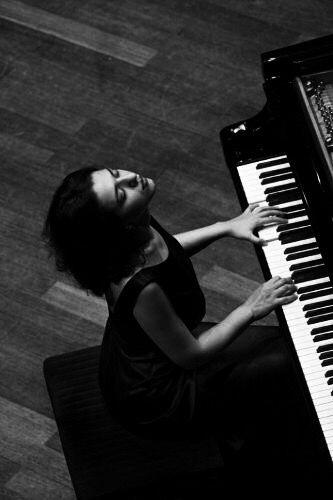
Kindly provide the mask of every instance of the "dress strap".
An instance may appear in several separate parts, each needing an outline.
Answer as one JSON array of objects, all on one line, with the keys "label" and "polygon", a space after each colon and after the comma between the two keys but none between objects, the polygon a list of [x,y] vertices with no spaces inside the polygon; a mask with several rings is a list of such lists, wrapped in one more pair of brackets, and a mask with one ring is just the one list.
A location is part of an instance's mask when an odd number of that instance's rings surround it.
[{"label": "dress strap", "polygon": [[149,284],[150,282],[157,281],[157,277],[158,271],[152,267],[152,269],[146,268],[135,274],[126,284],[117,300],[114,310],[114,314],[122,312],[126,309],[132,312],[133,311],[133,307],[139,295],[143,288]]}]

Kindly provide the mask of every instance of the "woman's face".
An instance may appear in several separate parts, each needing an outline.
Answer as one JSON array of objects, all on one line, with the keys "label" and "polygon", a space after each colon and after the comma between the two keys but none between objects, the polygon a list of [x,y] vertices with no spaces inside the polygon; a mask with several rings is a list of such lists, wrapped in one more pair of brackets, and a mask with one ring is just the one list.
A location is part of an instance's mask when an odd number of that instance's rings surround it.
[{"label": "woman's face", "polygon": [[155,191],[155,182],[151,179],[145,178],[136,173],[124,170],[117,170],[106,168],[92,172],[93,190],[96,194],[99,201],[106,207],[112,210],[126,223],[132,222],[146,210]]}]

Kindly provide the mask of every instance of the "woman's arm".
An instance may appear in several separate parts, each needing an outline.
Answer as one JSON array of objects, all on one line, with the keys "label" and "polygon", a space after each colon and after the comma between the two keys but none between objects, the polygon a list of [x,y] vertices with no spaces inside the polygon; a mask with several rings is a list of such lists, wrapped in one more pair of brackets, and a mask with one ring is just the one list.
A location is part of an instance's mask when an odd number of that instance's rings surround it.
[{"label": "woman's arm", "polygon": [[183,247],[187,254],[190,256],[198,252],[210,244],[219,239],[225,236],[229,236],[230,232],[229,221],[221,221],[214,224],[189,231],[181,233],[174,235],[174,236]]},{"label": "woman's arm", "polygon": [[250,206],[239,216],[227,221],[221,221],[211,225],[175,235],[174,236],[179,242],[190,256],[196,253],[215,241],[225,236],[229,236],[250,241],[250,242],[262,245],[266,243],[253,233],[258,229],[265,225],[270,224],[287,223],[285,214],[276,207],[260,207],[256,204]]},{"label": "woman's arm", "polygon": [[194,337],[177,314],[168,298],[160,286],[154,282],[147,285],[140,294],[134,309],[134,315],[141,327],[159,348],[176,364],[185,369],[194,369],[206,363],[217,355],[253,321],[267,314],[273,309],[280,305],[292,302],[296,297],[294,293],[296,289],[291,279],[278,277],[270,280],[262,285],[239,307],[226,317],[223,321],[201,334],[198,339]]}]

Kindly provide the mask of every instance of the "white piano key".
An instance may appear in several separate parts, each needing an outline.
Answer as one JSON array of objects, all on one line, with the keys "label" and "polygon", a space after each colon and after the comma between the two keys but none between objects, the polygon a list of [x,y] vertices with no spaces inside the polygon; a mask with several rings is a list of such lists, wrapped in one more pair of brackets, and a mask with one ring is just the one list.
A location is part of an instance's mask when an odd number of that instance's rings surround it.
[{"label": "white piano key", "polygon": [[323,428],[324,428],[326,424],[331,424],[331,423],[333,419],[331,417],[327,417],[326,415],[326,417],[322,416],[323,417],[318,417],[321,423],[322,427]]},{"label": "white piano key", "polygon": [[[285,249],[292,248],[296,246],[302,246],[311,243],[317,243],[316,239],[313,237],[301,241],[301,243],[297,244],[296,244],[293,242],[289,244],[285,245],[281,245],[281,246],[284,252]],[[305,251],[300,249],[299,251]],[[285,254],[288,255],[290,254]]]},{"label": "white piano key", "polygon": [[[298,301],[299,306],[302,307],[309,304],[315,304],[315,303],[327,300],[329,300],[333,299],[333,294],[327,294],[327,295],[316,297],[314,297],[314,298],[302,301]],[[290,304],[291,306],[294,304]]]},{"label": "white piano key", "polygon": [[[316,406],[319,410],[320,411],[323,406],[323,405],[327,405],[331,403],[333,403],[333,397],[329,394],[325,396],[324,396],[321,398],[312,397],[313,401],[315,402]],[[332,436],[333,434],[333,429],[332,431]]]},{"label": "white piano key", "polygon": [[[288,248],[293,248],[291,247],[287,247],[284,245],[282,245],[280,240],[276,240],[268,243],[268,244],[263,246],[263,250],[267,259],[268,260],[273,263],[276,262],[281,262],[285,264],[289,262],[292,264],[292,261],[288,261],[287,258],[290,254],[284,252]],[[300,246],[304,249],[297,252],[293,252],[292,255],[296,258],[292,260],[294,260],[298,260],[299,258],[303,258],[302,254],[307,247],[303,247],[307,244],[303,242],[307,240],[301,240],[301,244]]]},{"label": "white piano key", "polygon": [[[257,161],[245,164],[239,165],[237,168],[240,174],[241,173],[251,171],[255,172],[257,176],[259,176],[261,172],[267,172],[271,170],[277,170],[291,165],[286,161],[286,157],[280,156],[261,161]],[[281,163],[276,165],[269,166],[264,169],[256,169],[258,163],[268,163],[266,162],[271,161],[274,160],[281,160]]]},{"label": "white piano key", "polygon": [[331,390],[327,384],[325,385],[323,384],[322,386],[318,386],[318,388],[312,390],[312,395],[313,399],[319,399],[322,397],[329,396],[332,400],[333,401],[333,397],[331,393]]},{"label": "white piano key", "polygon": [[[329,417],[327,416],[333,417],[333,407],[329,405],[326,409],[320,409],[320,416],[322,418],[326,416]],[[317,412],[318,414],[319,412],[319,411]]]},{"label": "white piano key", "polygon": [[[269,178],[262,179],[254,177],[252,171],[245,175],[242,176],[242,180],[246,185],[246,190],[247,192],[253,189],[258,187],[264,192],[267,188],[272,187],[283,186],[291,183],[296,182],[295,177],[289,177],[288,179],[284,179],[280,180],[276,178],[268,183]],[[266,181],[263,185],[262,181]]]},{"label": "white piano key", "polygon": [[326,277],[320,278],[313,280],[308,280],[310,281],[300,283],[296,285],[298,289],[299,288],[306,287],[324,283],[327,283],[329,288],[330,285],[331,287],[331,282],[329,277],[328,276]]},{"label": "white piano key", "polygon": [[305,216],[301,216],[290,219],[288,219],[288,223],[286,224],[291,223],[295,223],[305,221],[309,221],[309,220],[308,216],[304,215]]},{"label": "white piano key", "polygon": [[[289,304],[282,306],[283,311],[298,358],[301,366],[328,446],[333,460],[333,387],[327,383],[328,379],[325,375],[328,371],[333,371],[333,365],[322,366],[323,361],[319,357],[318,349],[333,345],[333,338],[313,342],[320,337],[312,335],[312,331],[323,326],[328,326],[331,332],[322,332],[322,335],[333,333],[333,320],[325,320],[309,325],[303,307],[308,304],[314,305],[318,302],[333,299],[333,293],[311,299],[306,299],[307,294],[301,291],[303,300],[296,300]],[[267,245],[262,247],[270,271],[272,276],[291,277],[290,267],[296,264],[301,264],[322,259],[321,252],[307,257],[299,257],[296,255],[306,249],[301,248],[310,243],[316,245],[316,238],[309,238],[282,245],[277,230],[278,224],[268,224],[258,232],[259,236],[267,241]],[[293,177],[279,181],[276,176],[271,183],[261,184],[260,173],[272,171],[273,176],[279,175],[277,171],[290,166],[286,156],[281,156],[279,164],[269,166],[264,169],[255,169],[259,161],[239,166],[238,170],[247,200],[249,204],[257,203],[261,206],[269,206],[264,191],[270,187],[281,187],[281,191],[289,189],[288,184],[295,182]],[[327,288],[333,287],[328,275],[314,280],[306,281],[297,284],[298,291],[313,285],[322,284]],[[277,205],[277,207],[286,211],[290,208],[299,205],[299,210],[307,210],[301,198],[297,200]],[[309,221],[307,214],[303,212],[301,216],[289,219],[286,224]],[[284,251],[294,247],[300,247],[293,255],[294,259],[287,260],[288,255]],[[270,161],[274,158],[267,158],[266,162]],[[322,312],[325,316],[325,304]]]},{"label": "white piano key", "polygon": [[298,358],[305,364],[312,364],[312,361],[315,361],[317,363],[321,364],[321,360],[320,360],[318,355],[314,350],[311,352],[306,352],[298,353]]},{"label": "white piano key", "polygon": [[333,428],[333,419],[330,419],[326,422],[322,421],[322,428],[325,432],[328,431],[332,430]]},{"label": "white piano key", "polygon": [[275,206],[277,207],[284,210],[289,211],[285,209],[288,209],[289,207],[293,207],[299,205],[300,205],[304,206],[303,201],[302,199],[297,199],[299,200],[296,200],[284,203],[281,203]]},{"label": "white piano key", "polygon": [[320,260],[322,260],[322,255],[320,254],[310,256],[306,257],[301,257],[292,261],[281,262],[277,259],[273,259],[269,258],[267,260],[270,265],[270,268],[277,272],[280,270],[278,269],[285,270],[289,270],[292,266],[297,264],[301,264],[314,261],[314,265],[310,267],[314,267],[321,264]]},{"label": "white piano key", "polygon": [[333,436],[333,432],[332,430],[328,430],[325,434],[326,437],[328,438],[332,438]]},{"label": "white piano key", "polygon": [[284,168],[289,167],[290,167],[290,164],[284,160],[282,160],[281,163],[274,165],[268,166],[265,168],[261,169],[257,169],[258,162],[255,162],[247,164],[242,165],[238,167],[238,171],[240,176],[245,176],[249,174],[250,173],[254,176],[259,177],[261,173],[266,172],[270,172],[275,170],[277,171]]}]

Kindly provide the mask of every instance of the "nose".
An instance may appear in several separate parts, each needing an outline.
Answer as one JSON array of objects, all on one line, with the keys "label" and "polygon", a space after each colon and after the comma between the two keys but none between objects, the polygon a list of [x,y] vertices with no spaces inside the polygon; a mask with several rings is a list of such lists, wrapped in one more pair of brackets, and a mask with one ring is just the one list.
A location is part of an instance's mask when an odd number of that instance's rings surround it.
[{"label": "nose", "polygon": [[137,173],[131,172],[125,171],[127,172],[121,172],[121,173],[117,179],[117,184],[121,186],[122,185],[126,185],[135,183],[136,185],[139,181],[140,177]]}]

